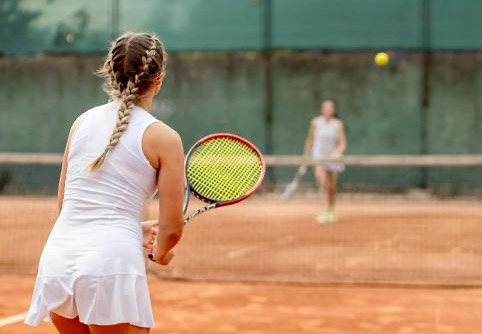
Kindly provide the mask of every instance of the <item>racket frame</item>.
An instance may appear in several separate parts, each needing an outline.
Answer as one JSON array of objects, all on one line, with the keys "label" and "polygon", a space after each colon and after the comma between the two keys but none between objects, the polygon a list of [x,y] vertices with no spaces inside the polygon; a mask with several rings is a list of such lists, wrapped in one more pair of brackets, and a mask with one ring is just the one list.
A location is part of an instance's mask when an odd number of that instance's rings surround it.
[{"label": "racket frame", "polygon": [[285,189],[281,195],[280,194],[280,199],[285,200],[287,200],[291,198],[298,188],[301,180],[307,172],[308,168],[309,167],[304,164],[300,164],[302,165],[299,165],[295,174],[292,180],[285,188]]},{"label": "racket frame", "polygon": [[[196,216],[214,208],[230,205],[238,203],[248,198],[260,187],[266,172],[266,165],[264,157],[256,146],[246,139],[237,135],[229,133],[214,133],[216,134],[211,134],[204,137],[194,144],[188,152],[185,159],[185,174],[186,190],[184,206],[184,212],[186,212],[189,202],[189,193],[193,194],[193,196],[208,204],[196,210],[185,218],[185,224],[192,220]],[[233,200],[227,201],[218,201],[207,198],[196,192],[189,182],[187,175],[188,163],[189,159],[196,148],[200,145],[206,142],[220,137],[233,139],[243,143],[255,152],[259,157],[262,167],[261,173],[257,182],[247,194]]]},{"label": "racket frame", "polygon": [[[190,193],[192,193],[196,198],[208,204],[197,209],[183,219],[185,225],[198,215],[212,209],[219,207],[235,204],[244,200],[251,196],[260,186],[264,178],[266,171],[266,165],[264,157],[256,146],[244,138],[240,136],[228,133],[216,133],[204,137],[199,140],[193,145],[186,155],[184,166],[185,170],[185,191],[183,207],[183,212],[186,213],[189,203]],[[242,142],[256,152],[261,162],[262,168],[261,173],[256,184],[253,187],[248,193],[241,197],[230,201],[216,201],[205,197],[197,193],[188,181],[187,175],[188,161],[195,148],[208,141],[220,137],[229,137]],[[148,257],[151,261],[156,262],[154,258],[153,254],[148,254]]]}]

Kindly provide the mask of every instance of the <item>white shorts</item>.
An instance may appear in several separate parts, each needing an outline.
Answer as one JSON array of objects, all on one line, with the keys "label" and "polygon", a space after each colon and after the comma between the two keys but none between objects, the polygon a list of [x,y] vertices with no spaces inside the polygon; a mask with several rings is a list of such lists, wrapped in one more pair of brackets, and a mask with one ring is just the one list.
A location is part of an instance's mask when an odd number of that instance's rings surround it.
[{"label": "white shorts", "polygon": [[322,164],[321,167],[326,171],[336,173],[341,173],[345,171],[345,166],[344,164],[334,163],[325,163],[327,164]]},{"label": "white shorts", "polygon": [[[336,173],[341,173],[345,171],[345,165],[340,163],[324,163],[319,166],[321,167],[326,171]],[[313,153],[311,158],[315,160],[327,158],[329,157],[323,157],[317,154]]]}]

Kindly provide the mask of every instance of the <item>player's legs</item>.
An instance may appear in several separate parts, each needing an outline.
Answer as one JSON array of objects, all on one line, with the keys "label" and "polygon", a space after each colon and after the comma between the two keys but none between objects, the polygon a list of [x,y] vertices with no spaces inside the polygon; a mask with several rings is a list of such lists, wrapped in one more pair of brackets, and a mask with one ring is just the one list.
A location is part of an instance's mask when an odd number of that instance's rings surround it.
[{"label": "player's legs", "polygon": [[326,185],[327,205],[328,210],[330,210],[334,211],[336,202],[337,184],[337,182],[338,174],[334,172],[328,171],[326,171],[325,181]]},{"label": "player's legs", "polygon": [[328,201],[327,194],[327,176],[326,172],[322,166],[315,166],[315,174],[319,189],[320,198],[323,204],[323,209],[319,215],[317,216],[316,221],[321,224],[329,222],[329,213],[327,209],[328,208],[327,201]]},{"label": "player's legs", "polygon": [[51,311],[50,317],[54,325],[60,334],[91,334],[87,325],[80,323],[79,318],[77,317],[73,319],[66,318],[58,315],[52,312]]},{"label": "player's legs", "polygon": [[325,208],[320,214],[317,218],[317,223],[327,223],[336,221],[335,206],[336,202],[337,180],[337,173],[330,171],[325,170],[322,166],[317,166],[315,170],[316,177],[319,185],[320,196],[325,205]]},{"label": "player's legs", "polygon": [[320,166],[316,166],[315,169],[315,174],[318,185],[319,191],[320,196],[322,201],[326,201],[326,171]]},{"label": "player's legs", "polygon": [[80,322],[78,317],[71,319],[63,317],[51,312],[50,315],[52,321],[54,325],[60,334],[148,334],[151,330],[148,328],[144,328],[135,326],[128,324],[120,324],[108,326],[86,325]]},{"label": "player's legs", "polygon": [[105,326],[89,325],[90,334],[146,334],[150,333],[150,328],[145,328],[139,327],[128,324],[116,324],[118,325]]}]

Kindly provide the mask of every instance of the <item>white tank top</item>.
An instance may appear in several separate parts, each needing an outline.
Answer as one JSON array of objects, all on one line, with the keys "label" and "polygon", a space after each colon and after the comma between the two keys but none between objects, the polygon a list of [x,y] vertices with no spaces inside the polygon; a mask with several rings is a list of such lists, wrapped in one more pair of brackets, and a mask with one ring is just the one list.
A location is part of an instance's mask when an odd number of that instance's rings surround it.
[{"label": "white tank top", "polygon": [[144,110],[137,106],[133,108],[128,127],[120,138],[119,142],[108,154],[102,166],[95,172],[89,172],[88,165],[103,152],[111,135],[117,118],[118,102],[112,102],[107,104],[93,108],[80,116],[79,123],[72,137],[69,150],[67,175],[61,216],[62,220],[77,221],[129,221],[138,223],[143,216],[145,201],[155,194],[157,172],[150,164],[143,153],[142,144],[143,135],[147,127],[158,120]]},{"label": "white tank top", "polygon": [[333,119],[326,123],[325,118],[321,117],[316,121],[316,126],[314,134],[314,139],[312,149],[312,158],[317,159],[327,158],[335,152],[338,142],[338,135],[337,120]]}]

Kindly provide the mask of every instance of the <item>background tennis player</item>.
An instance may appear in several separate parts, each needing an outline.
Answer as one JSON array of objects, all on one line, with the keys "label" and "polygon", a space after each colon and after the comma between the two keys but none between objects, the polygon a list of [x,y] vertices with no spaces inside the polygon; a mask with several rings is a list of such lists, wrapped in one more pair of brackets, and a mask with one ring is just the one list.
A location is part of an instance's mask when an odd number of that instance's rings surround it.
[{"label": "background tennis player", "polygon": [[[336,103],[332,100],[326,100],[321,103],[320,109],[321,115],[312,119],[306,140],[304,153],[307,158],[310,154],[313,159],[336,158],[341,157],[346,149],[347,144],[346,139],[343,122],[337,117],[336,110]],[[325,163],[315,167],[315,173],[322,199],[325,203],[324,209],[315,220],[319,223],[327,223],[336,221],[336,215],[335,208],[338,174],[344,171],[344,165],[339,163]]]},{"label": "background tennis player", "polygon": [[[36,326],[49,314],[59,332],[71,334],[84,333],[100,334],[107,333],[147,333],[154,324],[146,277],[146,271],[143,251],[152,252],[156,262],[167,265],[172,257],[171,250],[180,239],[183,227],[183,213],[182,208],[184,183],[182,143],[177,133],[149,114],[154,96],[158,94],[164,78],[167,55],[159,39],[151,34],[127,33],[115,41],[99,73],[106,79],[105,88],[112,102],[94,108],[81,115],[73,125],[66,145],[58,192],[59,215],[42,253],[31,305],[26,321],[30,325]],[[141,223],[145,201],[153,196],[159,190],[159,221]]]}]

